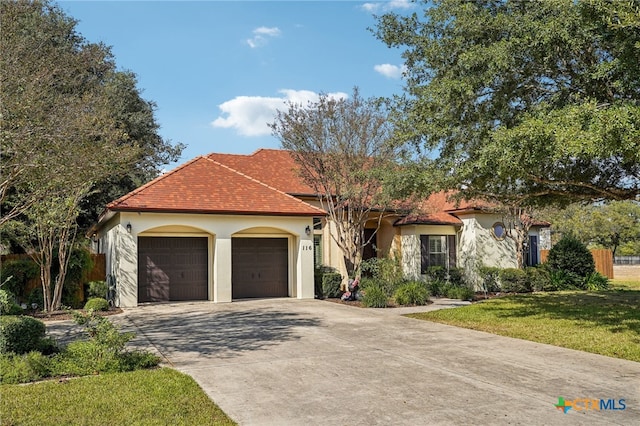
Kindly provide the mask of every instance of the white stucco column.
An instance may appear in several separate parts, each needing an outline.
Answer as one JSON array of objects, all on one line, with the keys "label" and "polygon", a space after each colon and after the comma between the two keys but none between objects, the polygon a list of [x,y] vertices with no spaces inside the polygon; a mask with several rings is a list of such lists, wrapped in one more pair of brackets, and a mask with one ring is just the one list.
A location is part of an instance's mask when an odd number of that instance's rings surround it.
[{"label": "white stucco column", "polygon": [[120,223],[111,231],[115,232],[118,243],[116,244],[117,250],[114,269],[116,280],[116,286],[118,298],[118,306],[123,307],[136,307],[138,302],[138,282],[137,235],[133,229],[131,233],[126,230],[126,225]]},{"label": "white stucco column", "polygon": [[315,295],[314,286],[314,268],[313,245],[313,240],[308,238],[303,239],[299,239],[298,249],[296,267],[296,297],[299,299],[313,299]]},{"label": "white stucco column", "polygon": [[231,241],[231,237],[223,237],[217,236],[215,242],[215,249],[213,271],[213,300],[218,303],[223,302],[231,302],[232,298],[232,272]]}]

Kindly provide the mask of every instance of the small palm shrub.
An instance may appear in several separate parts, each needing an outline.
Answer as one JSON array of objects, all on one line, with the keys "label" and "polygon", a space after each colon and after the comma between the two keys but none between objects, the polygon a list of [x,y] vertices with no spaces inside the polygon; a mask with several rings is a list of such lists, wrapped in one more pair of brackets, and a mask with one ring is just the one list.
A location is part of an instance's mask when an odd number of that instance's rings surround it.
[{"label": "small palm shrub", "polygon": [[108,311],[109,309],[109,304],[107,300],[103,298],[92,298],[87,301],[87,302],[84,307],[85,312],[86,311]]},{"label": "small palm shrub", "polygon": [[607,277],[597,272],[595,272],[589,276],[586,281],[586,289],[590,291],[594,291],[605,290],[609,288],[609,281]]},{"label": "small palm shrub", "polygon": [[399,286],[394,295],[395,302],[400,305],[425,305],[429,300],[428,291],[425,284],[421,282],[414,281],[405,283]]},{"label": "small palm shrub", "polygon": [[473,300],[475,296],[475,292],[470,288],[465,286],[461,287],[452,286],[447,284],[444,289],[445,296],[452,299],[467,300]]},{"label": "small palm shrub", "polygon": [[366,287],[363,291],[364,295],[362,299],[362,302],[365,307],[376,308],[383,308],[387,307],[388,303],[388,297],[386,293],[380,286],[376,285],[371,285]]}]

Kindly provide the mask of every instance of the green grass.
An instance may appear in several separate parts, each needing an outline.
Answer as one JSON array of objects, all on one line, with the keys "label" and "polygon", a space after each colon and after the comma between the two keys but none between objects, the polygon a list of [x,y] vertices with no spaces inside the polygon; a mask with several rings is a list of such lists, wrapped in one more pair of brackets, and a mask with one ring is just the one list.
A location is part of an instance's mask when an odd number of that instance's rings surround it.
[{"label": "green grass", "polygon": [[235,425],[233,421],[212,402],[192,378],[169,368],[152,370],[141,370],[132,372],[108,374],[70,379],[62,381],[50,381],[24,385],[0,385],[0,424],[5,425],[220,425]]},{"label": "green grass", "polygon": [[574,291],[517,295],[491,299],[464,307],[410,315],[410,317],[452,325],[522,339],[619,358],[640,362],[640,282],[630,282],[623,285],[613,281],[614,290],[594,292]]}]

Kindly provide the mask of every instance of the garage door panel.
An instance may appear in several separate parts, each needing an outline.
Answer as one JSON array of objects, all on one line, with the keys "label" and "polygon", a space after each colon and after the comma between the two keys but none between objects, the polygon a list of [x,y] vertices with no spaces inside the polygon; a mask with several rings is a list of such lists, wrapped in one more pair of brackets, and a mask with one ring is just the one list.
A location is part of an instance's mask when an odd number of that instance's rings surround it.
[{"label": "garage door panel", "polygon": [[146,302],[178,301],[185,300],[208,300],[208,239],[204,237],[138,237],[138,259],[139,263],[138,282],[138,302]]},{"label": "garage door panel", "polygon": [[279,297],[288,297],[288,238],[233,238],[232,243],[232,298]]}]

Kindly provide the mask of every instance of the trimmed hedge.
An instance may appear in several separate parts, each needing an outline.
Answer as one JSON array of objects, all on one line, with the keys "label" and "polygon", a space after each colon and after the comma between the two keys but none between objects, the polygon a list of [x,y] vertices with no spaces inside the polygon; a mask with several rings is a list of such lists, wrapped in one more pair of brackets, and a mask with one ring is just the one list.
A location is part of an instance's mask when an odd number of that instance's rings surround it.
[{"label": "trimmed hedge", "polygon": [[342,278],[341,274],[337,273],[325,273],[322,277],[322,286],[323,296],[330,298],[339,298],[342,293],[340,289]]},{"label": "trimmed hedge", "polygon": [[103,298],[92,298],[87,301],[87,302],[84,307],[84,310],[87,311],[91,310],[94,311],[108,311],[109,309],[109,304],[107,300]]},{"label": "trimmed hedge", "polygon": [[43,322],[28,316],[0,316],[0,354],[12,352],[12,353],[21,354],[33,351],[40,351],[45,338],[45,334],[46,328]]}]

